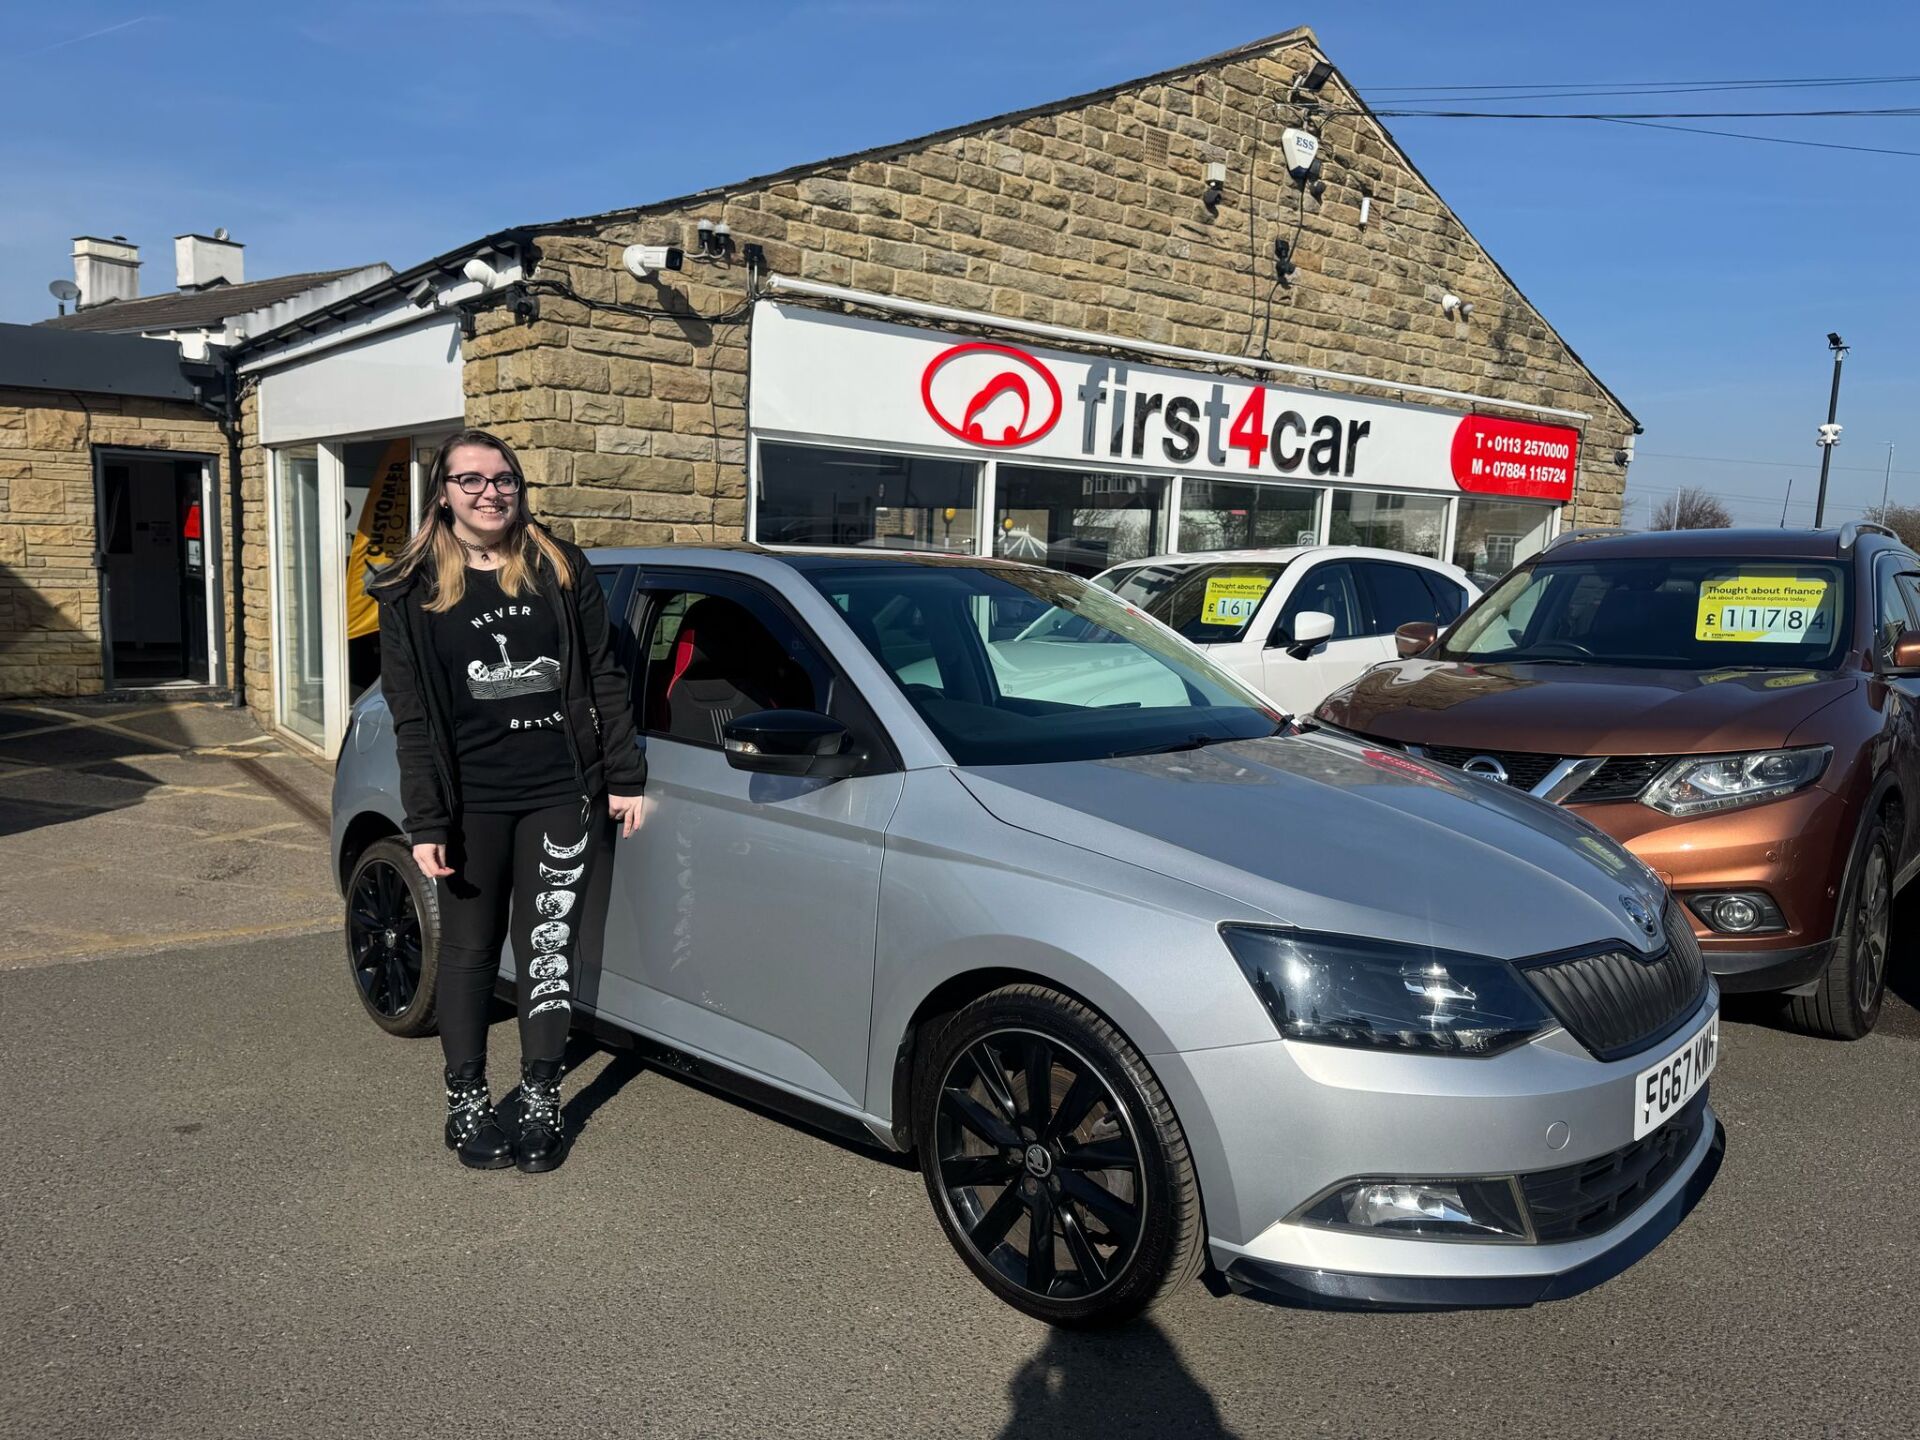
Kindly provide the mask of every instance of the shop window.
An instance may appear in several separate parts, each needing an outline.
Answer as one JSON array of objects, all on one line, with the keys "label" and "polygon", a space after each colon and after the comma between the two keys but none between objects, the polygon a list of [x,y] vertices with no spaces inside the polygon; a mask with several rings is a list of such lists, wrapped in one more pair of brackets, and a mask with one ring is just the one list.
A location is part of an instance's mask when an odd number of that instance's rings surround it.
[{"label": "shop window", "polygon": [[980,468],[972,463],[879,453],[762,442],[755,533],[762,544],[897,548],[974,554]]},{"label": "shop window", "polygon": [[1166,495],[1165,477],[1002,465],[998,468],[994,536],[995,553],[1004,558],[1022,560],[1089,577],[1117,563],[1151,556],[1162,548]]},{"label": "shop window", "polygon": [[1555,506],[1463,496],[1459,502],[1452,560],[1482,588],[1488,587],[1515,565],[1539,552],[1548,540]]},{"label": "shop window", "polygon": [[1441,497],[1356,491],[1335,491],[1332,496],[1329,541],[1336,545],[1356,545],[1395,550],[1439,559],[1448,503]]},{"label": "shop window", "polygon": [[1286,547],[1317,543],[1317,510],[1321,491],[1305,488],[1192,478],[1183,482],[1179,523],[1179,548],[1184,551]]}]

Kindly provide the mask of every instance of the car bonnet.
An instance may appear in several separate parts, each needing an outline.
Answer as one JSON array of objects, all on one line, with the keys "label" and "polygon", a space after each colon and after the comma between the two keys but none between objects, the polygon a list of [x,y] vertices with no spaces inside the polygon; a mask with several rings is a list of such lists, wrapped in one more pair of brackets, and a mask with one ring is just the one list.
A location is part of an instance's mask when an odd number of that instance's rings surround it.
[{"label": "car bonnet", "polygon": [[1516,959],[1597,942],[1626,941],[1645,951],[1657,945],[1634,921],[1628,901],[1659,913],[1665,890],[1649,869],[1596,829],[1559,808],[1457,772],[1322,732],[1211,745],[1199,750],[1091,761],[958,769],[957,776],[984,808],[1001,822],[1213,891],[1295,926]]}]

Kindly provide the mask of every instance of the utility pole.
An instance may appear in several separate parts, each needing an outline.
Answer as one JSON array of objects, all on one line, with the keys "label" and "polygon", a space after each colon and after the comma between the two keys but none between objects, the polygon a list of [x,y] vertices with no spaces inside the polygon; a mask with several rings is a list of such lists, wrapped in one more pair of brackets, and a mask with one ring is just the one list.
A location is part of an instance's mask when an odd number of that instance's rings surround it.
[{"label": "utility pole", "polygon": [[1829,347],[1835,356],[1827,422],[1819,428],[1818,443],[1822,450],[1822,460],[1814,523],[1816,529],[1823,527],[1832,447],[1839,442],[1841,427],[1835,422],[1843,361],[1848,349],[1837,332],[1828,332]]},{"label": "utility pole", "polygon": [[1786,491],[1783,501],[1780,524],[1780,528],[1785,528],[1791,493],[1792,477],[1788,476],[1787,481]]},{"label": "utility pole", "polygon": [[1893,443],[1889,442],[1887,449],[1886,473],[1883,482],[1883,494],[1878,516],[1879,523],[1886,524],[1886,519],[1889,494],[1891,467],[1894,449]]}]

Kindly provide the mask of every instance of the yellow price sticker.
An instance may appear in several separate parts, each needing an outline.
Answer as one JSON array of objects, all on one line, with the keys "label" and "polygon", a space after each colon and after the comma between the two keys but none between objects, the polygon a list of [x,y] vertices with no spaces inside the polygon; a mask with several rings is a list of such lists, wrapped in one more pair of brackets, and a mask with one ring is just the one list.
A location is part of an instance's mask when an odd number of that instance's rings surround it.
[{"label": "yellow price sticker", "polygon": [[1257,575],[1224,575],[1211,577],[1206,581],[1201,616],[1203,624],[1241,627],[1250,622],[1273,583],[1272,577]]},{"label": "yellow price sticker", "polygon": [[1832,634],[1832,604],[1827,580],[1745,574],[1703,581],[1700,588],[1695,637],[1698,641],[1826,645]]}]

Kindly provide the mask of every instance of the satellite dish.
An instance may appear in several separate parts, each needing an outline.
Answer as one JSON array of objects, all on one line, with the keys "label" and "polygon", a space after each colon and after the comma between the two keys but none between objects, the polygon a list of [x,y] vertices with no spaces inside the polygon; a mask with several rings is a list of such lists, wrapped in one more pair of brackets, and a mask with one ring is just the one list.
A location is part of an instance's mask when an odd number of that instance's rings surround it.
[{"label": "satellite dish", "polygon": [[62,302],[78,301],[82,292],[72,280],[57,279],[49,283],[48,290],[52,296]]},{"label": "satellite dish", "polygon": [[222,242],[228,241],[230,237],[229,231],[224,227],[219,227],[215,229],[213,238],[217,241]]}]

